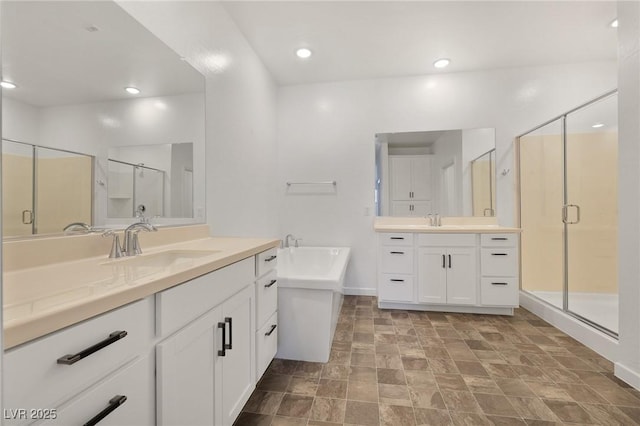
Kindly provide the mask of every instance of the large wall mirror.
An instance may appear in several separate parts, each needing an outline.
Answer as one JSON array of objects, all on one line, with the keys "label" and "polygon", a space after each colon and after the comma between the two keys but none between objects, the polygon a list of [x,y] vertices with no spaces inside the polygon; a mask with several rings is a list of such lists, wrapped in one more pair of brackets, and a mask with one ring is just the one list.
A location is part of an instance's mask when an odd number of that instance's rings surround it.
[{"label": "large wall mirror", "polygon": [[495,216],[496,209],[495,148],[495,129],[489,128],[432,131],[381,133],[375,135],[376,159],[376,214],[382,216],[395,216],[406,217],[439,214],[443,216]]},{"label": "large wall mirror", "polygon": [[204,222],[205,200],[205,78],[114,2],[44,1],[40,2],[2,1],[1,8],[2,72],[3,76],[2,105],[3,237],[62,232],[64,227],[74,221],[99,227],[125,226],[143,215],[157,225]]}]

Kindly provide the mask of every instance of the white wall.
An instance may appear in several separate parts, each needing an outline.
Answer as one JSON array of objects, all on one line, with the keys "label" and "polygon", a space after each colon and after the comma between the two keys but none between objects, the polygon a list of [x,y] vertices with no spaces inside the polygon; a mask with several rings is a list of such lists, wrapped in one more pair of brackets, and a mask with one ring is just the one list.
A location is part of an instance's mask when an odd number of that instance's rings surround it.
[{"label": "white wall", "polygon": [[619,90],[618,102],[619,116],[618,189],[619,197],[618,207],[619,217],[618,259],[619,277],[619,359],[615,367],[615,374],[640,389],[640,304],[640,146],[638,142],[640,138],[640,55],[640,2],[619,1],[618,6],[619,26],[618,30],[619,50],[619,63],[618,68]]},{"label": "white wall", "polygon": [[140,2],[118,1],[122,7],[163,41],[205,74],[207,85],[206,121],[206,157],[207,221],[215,235],[256,236],[278,236],[277,203],[275,192],[277,151],[276,140],[276,87],[273,79],[228,14],[220,2]]},{"label": "white wall", "polygon": [[[373,216],[365,216],[365,211],[373,211],[374,165],[374,135],[378,133],[420,131],[446,129],[496,128],[497,168],[514,170],[513,138],[547,120],[617,86],[616,63],[606,62],[447,74],[401,78],[339,82],[283,87],[279,89],[278,106],[278,189],[280,234],[291,233],[303,239],[305,245],[345,245],[353,248],[353,255],[346,279],[347,291],[370,293],[374,291],[376,261],[375,248],[376,238],[372,228]],[[499,222],[504,225],[515,225],[515,177],[513,172],[497,180]],[[336,195],[294,196],[286,195],[284,189],[286,180],[334,180],[338,182]]]}]

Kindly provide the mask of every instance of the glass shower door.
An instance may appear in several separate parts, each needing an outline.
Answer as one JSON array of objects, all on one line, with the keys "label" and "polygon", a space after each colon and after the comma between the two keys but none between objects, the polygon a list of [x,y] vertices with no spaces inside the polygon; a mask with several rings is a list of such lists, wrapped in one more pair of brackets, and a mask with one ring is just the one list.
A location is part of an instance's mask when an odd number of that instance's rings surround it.
[{"label": "glass shower door", "polygon": [[563,216],[566,223],[567,253],[567,310],[600,327],[614,333],[618,333],[617,243],[617,157],[618,153],[617,134],[617,96],[613,95],[566,115],[566,204]]},{"label": "glass shower door", "polygon": [[564,226],[558,215],[564,205],[564,181],[563,124],[562,119],[557,119],[521,137],[519,143],[521,206],[520,210],[522,233],[521,238],[522,252],[521,250],[522,289],[563,310],[564,274]]},{"label": "glass shower door", "polygon": [[3,184],[2,197],[2,215],[3,237],[32,235],[34,231],[35,214],[34,209],[34,145],[2,140],[2,180]]}]

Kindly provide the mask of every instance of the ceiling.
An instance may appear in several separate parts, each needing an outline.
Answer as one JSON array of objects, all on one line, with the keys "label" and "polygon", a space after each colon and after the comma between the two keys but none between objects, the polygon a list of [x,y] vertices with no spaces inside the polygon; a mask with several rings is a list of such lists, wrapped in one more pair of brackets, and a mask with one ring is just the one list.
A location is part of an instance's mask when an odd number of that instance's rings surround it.
[{"label": "ceiling", "polygon": [[[608,25],[616,16],[616,3],[612,1],[470,1],[408,1],[230,1],[223,4],[279,85],[431,74],[438,72],[456,72],[511,67],[534,66],[609,60],[615,60],[617,53],[616,31]],[[310,59],[300,60],[293,54],[298,47],[309,47],[314,53]],[[451,58],[451,65],[444,70],[436,70],[432,65],[435,60],[442,57]]]},{"label": "ceiling", "polygon": [[204,92],[204,78],[192,67],[114,2],[94,1],[2,1],[2,78],[17,83],[18,89],[3,90],[3,95],[40,107],[57,105],[78,104],[132,98],[123,89],[128,86],[140,88],[142,97]]}]

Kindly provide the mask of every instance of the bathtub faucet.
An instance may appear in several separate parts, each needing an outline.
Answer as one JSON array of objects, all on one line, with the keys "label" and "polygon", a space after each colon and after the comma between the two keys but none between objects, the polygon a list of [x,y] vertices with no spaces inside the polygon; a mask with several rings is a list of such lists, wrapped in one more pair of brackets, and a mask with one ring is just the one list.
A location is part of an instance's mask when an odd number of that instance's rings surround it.
[{"label": "bathtub faucet", "polygon": [[284,248],[288,248],[292,246],[291,245],[290,240],[293,240],[294,244],[295,247],[299,247],[299,241],[301,241],[301,239],[296,238],[291,234],[287,234],[284,241]]}]

